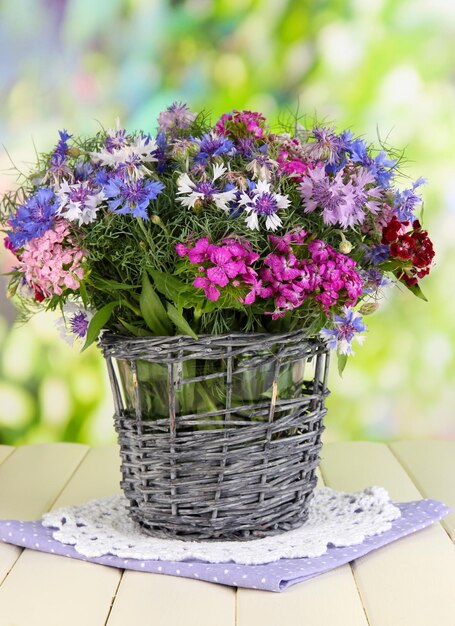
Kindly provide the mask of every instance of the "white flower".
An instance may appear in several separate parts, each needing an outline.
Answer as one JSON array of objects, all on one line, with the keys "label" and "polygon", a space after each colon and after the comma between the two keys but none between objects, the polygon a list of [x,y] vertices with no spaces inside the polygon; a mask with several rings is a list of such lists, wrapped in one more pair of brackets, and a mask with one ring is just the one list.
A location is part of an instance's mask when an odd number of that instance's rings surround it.
[{"label": "white flower", "polygon": [[142,164],[157,161],[155,153],[158,146],[155,139],[141,134],[137,137],[119,146],[110,149],[104,148],[99,152],[89,153],[93,161],[103,166],[114,167],[125,166],[130,167],[137,178],[142,177],[145,172]]},{"label": "white flower", "polygon": [[223,165],[215,164],[213,168],[212,180],[207,180],[197,183],[191,180],[188,173],[182,173],[178,180],[178,190],[177,194],[180,195],[179,200],[183,205],[189,208],[194,208],[197,202],[212,202],[219,208],[225,211],[229,210],[228,204],[236,198],[237,190],[221,191],[215,186],[214,182],[224,175],[227,170]]},{"label": "white flower", "polygon": [[95,311],[90,309],[86,309],[82,306],[74,302],[68,302],[63,305],[62,316],[56,320],[56,325],[60,332],[61,337],[71,345],[73,345],[76,340],[85,340],[89,324],[94,315]]},{"label": "white flower", "polygon": [[246,221],[249,228],[253,230],[259,230],[259,215],[266,215],[265,225],[267,229],[274,231],[283,224],[277,213],[280,209],[285,209],[289,207],[290,201],[287,195],[285,196],[278,194],[270,190],[270,183],[262,179],[258,181],[256,188],[250,194],[243,192],[238,205],[243,206],[248,215]]},{"label": "white flower", "polygon": [[103,192],[93,188],[92,184],[88,181],[79,182],[71,185],[65,179],[56,192],[60,205],[57,213],[70,221],[77,221],[79,226],[93,222],[96,218],[96,214],[105,198]]},{"label": "white flower", "polygon": [[272,179],[272,174],[278,163],[265,155],[259,155],[250,161],[246,167],[247,171],[251,172],[253,179],[261,179],[268,182]]}]

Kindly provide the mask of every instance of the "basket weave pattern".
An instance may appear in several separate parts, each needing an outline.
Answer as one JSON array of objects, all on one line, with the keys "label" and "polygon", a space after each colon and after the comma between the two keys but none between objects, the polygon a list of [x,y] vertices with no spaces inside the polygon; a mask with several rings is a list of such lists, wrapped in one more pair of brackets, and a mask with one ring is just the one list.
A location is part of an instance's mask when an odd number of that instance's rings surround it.
[{"label": "basket weave pattern", "polygon": [[[215,336],[201,336],[197,341],[187,336],[130,339],[104,335],[101,344],[107,363],[115,404],[115,423],[120,445],[122,464],[122,487],[130,505],[130,514],[150,535],[194,540],[222,539],[237,540],[264,536],[298,527],[306,520],[308,505],[315,486],[327,392],[328,351],[324,343],[314,339],[307,339],[302,331],[283,334],[234,334]],[[167,375],[165,416],[151,414],[145,405],[140,373],[143,362],[163,368]],[[187,385],[207,385],[214,382],[221,385],[222,393],[215,406],[182,410],[178,398]],[[238,389],[242,390],[242,375],[256,380],[267,367],[267,392],[258,397],[239,398]],[[119,364],[127,365],[131,374],[131,400],[126,399],[124,378],[119,373]],[[198,370],[187,370],[190,363],[203,364],[208,361],[216,364],[214,373],[197,375]],[[192,377],[184,376],[189,371],[196,372]]]}]

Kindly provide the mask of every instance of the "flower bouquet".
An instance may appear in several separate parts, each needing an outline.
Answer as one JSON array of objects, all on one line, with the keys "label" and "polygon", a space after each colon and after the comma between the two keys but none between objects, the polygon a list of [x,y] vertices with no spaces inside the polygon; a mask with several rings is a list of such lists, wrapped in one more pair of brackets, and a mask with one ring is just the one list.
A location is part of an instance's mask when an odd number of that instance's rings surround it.
[{"label": "flower bouquet", "polygon": [[344,367],[354,339],[361,342],[366,328],[361,316],[376,311],[385,284],[401,283],[423,299],[419,281],[428,274],[434,254],[432,244],[415,213],[423,202],[419,192],[423,178],[401,191],[396,184],[399,162],[390,151],[377,151],[349,131],[339,133],[326,125],[306,129],[297,124],[273,133],[261,113],[234,110],[211,125],[204,114],[195,115],[186,105],[175,103],[159,115],[157,133],[127,131],[120,126],[81,140],[63,131],[52,153],[43,155],[18,190],[2,199],[2,219],[6,232],[5,246],[17,257],[9,288],[27,312],[42,308],[61,311],[65,332],[83,340],[85,348],[98,339],[106,357],[112,385],[123,461],[123,486],[134,516],[150,532],[186,537],[241,537],[283,530],[302,524],[315,481],[327,379],[328,349],[337,349],[340,372]]}]

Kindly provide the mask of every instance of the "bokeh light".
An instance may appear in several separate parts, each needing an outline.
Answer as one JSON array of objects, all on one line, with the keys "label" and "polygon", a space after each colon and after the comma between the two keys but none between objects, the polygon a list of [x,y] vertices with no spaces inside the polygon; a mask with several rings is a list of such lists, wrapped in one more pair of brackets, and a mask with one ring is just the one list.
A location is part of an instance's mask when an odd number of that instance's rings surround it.
[{"label": "bokeh light", "polygon": [[[0,28],[0,141],[8,151],[0,150],[0,193],[15,186],[11,159],[20,170],[34,159],[35,150],[45,151],[55,143],[58,128],[78,134],[94,133],[100,125],[111,126],[118,115],[129,129],[153,130],[158,112],[175,100],[187,101],[193,109],[209,109],[214,117],[235,107],[262,110],[273,124],[297,112],[308,119],[334,120],[339,128],[348,127],[376,143],[380,141],[405,150],[403,186],[409,177],[425,176],[430,181],[425,190],[425,223],[433,237],[437,254],[434,272],[422,285],[429,301],[425,303],[398,289],[389,292],[381,310],[366,320],[370,328],[365,345],[357,350],[342,379],[332,370],[326,439],[393,439],[411,437],[455,437],[453,407],[455,403],[455,303],[453,285],[455,214],[455,46],[455,4],[450,0],[353,0],[347,1],[254,0],[2,0]],[[15,311],[5,295],[6,278],[0,294],[0,443],[63,440],[96,443],[113,440],[112,408],[104,365],[95,347],[82,354],[62,341],[51,316],[41,315],[25,325],[14,325]],[[1,270],[7,272],[13,259],[4,251],[0,257]]]}]

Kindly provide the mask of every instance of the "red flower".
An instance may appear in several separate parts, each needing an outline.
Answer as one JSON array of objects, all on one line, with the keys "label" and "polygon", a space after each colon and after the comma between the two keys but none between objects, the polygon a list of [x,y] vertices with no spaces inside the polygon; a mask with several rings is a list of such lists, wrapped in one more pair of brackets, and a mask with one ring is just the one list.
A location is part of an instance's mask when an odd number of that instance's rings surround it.
[{"label": "red flower", "polygon": [[392,219],[383,229],[382,244],[390,244],[390,249],[391,257],[403,260],[410,263],[402,270],[398,270],[396,276],[410,286],[417,284],[418,279],[422,278],[429,273],[431,264],[434,257],[434,252],[433,245],[426,230],[423,230],[419,221],[415,220],[412,225],[412,229],[409,229],[410,225],[408,221],[400,222],[395,215]]}]

